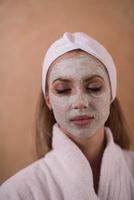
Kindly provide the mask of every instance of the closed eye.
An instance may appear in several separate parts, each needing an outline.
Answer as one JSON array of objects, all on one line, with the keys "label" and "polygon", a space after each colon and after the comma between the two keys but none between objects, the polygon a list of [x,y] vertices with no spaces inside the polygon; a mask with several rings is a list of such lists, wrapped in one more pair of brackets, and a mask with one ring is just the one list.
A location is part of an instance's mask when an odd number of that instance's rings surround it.
[{"label": "closed eye", "polygon": [[58,90],[56,88],[56,93],[61,94],[65,94],[70,92],[72,90],[70,89]]},{"label": "closed eye", "polygon": [[100,92],[102,90],[102,86],[98,87],[89,87],[86,89],[92,92]]}]

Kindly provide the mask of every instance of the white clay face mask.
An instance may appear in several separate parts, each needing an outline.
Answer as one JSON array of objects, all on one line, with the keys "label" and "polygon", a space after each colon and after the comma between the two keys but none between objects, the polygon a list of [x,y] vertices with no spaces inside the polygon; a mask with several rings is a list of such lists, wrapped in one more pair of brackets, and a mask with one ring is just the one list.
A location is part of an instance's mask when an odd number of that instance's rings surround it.
[{"label": "white clay face mask", "polygon": [[94,134],[99,128],[103,127],[109,115],[110,106],[111,94],[108,76],[102,63],[91,57],[87,55],[79,55],[71,57],[63,58],[54,65],[50,73],[49,78],[49,98],[52,109],[56,120],[60,128],[67,134],[69,134],[79,138],[87,138]]}]

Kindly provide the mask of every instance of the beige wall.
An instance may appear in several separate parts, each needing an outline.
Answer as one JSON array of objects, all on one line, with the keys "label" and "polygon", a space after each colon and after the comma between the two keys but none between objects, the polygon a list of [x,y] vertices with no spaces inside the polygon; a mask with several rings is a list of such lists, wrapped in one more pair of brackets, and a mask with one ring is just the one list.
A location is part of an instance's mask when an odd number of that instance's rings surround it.
[{"label": "beige wall", "polygon": [[[44,54],[50,43],[66,31],[74,32],[75,31],[81,31],[86,32],[100,41],[112,54],[116,64],[118,73],[118,94],[129,125],[132,132],[134,128],[133,114],[134,108],[134,80],[133,76],[134,72],[134,58],[133,54],[134,38],[134,1],[128,0],[100,0],[29,0],[1,0],[0,3],[0,96],[0,177],[2,182],[35,159],[34,146],[34,118],[35,108],[41,83],[41,67]],[[134,135],[131,134],[132,141],[134,146]]]}]

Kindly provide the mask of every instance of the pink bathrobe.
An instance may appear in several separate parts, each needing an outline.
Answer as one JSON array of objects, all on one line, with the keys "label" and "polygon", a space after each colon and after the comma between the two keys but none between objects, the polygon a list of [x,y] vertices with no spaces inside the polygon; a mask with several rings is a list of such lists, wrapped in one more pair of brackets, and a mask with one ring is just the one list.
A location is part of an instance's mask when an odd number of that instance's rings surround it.
[{"label": "pink bathrobe", "polygon": [[96,194],[94,189],[93,182],[93,177],[91,168],[89,162],[79,148],[59,129],[56,123],[53,128],[53,140],[52,145],[53,149],[42,158],[19,172],[14,176],[7,180],[0,188],[0,200],[134,200],[134,153],[127,151],[122,150],[119,146],[114,143],[111,131],[109,128],[105,127],[106,136],[107,140],[107,145],[103,154],[100,175],[98,193]]}]

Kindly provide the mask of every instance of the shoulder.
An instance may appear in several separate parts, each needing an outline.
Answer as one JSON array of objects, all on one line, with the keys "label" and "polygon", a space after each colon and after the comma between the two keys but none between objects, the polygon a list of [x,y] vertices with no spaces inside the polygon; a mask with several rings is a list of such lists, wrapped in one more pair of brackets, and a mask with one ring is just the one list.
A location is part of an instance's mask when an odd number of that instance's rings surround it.
[{"label": "shoulder", "polygon": [[123,154],[127,165],[133,177],[134,177],[134,151],[124,150],[123,149]]},{"label": "shoulder", "polygon": [[[47,172],[47,168],[45,164],[44,158],[43,158],[39,160],[26,167],[22,170],[17,173],[13,176],[11,177],[2,184],[0,188],[0,195],[3,200],[9,200],[7,199],[14,200],[12,199],[21,200],[25,199],[26,200],[37,199],[34,197],[39,195],[39,196],[44,192],[46,192],[47,195],[47,180],[46,176]],[[39,198],[42,199],[44,198]]]},{"label": "shoulder", "polygon": [[114,141],[113,135],[111,129],[109,127],[105,127],[107,139],[107,142],[108,140],[110,144],[111,140],[114,145],[114,149],[118,150],[117,151],[118,154],[120,151],[121,158],[123,155],[123,160],[125,161],[126,165],[132,176],[134,179],[134,151],[127,150],[123,149],[116,143]]}]

